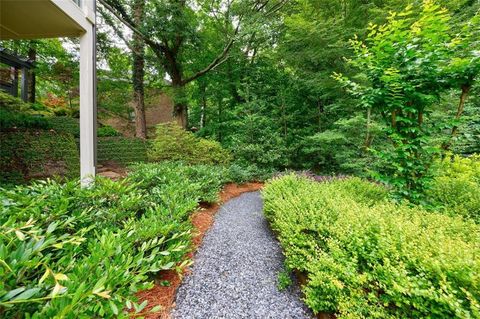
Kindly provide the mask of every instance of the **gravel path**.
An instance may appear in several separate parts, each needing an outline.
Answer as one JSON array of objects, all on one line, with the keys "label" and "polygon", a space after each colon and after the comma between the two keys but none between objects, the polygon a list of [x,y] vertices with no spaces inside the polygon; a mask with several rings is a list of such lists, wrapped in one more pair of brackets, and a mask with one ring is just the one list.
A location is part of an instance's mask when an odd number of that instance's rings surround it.
[{"label": "gravel path", "polygon": [[192,268],[192,274],[188,275],[179,289],[176,298],[176,307],[171,316],[176,319],[199,318],[252,318],[267,319],[308,318],[312,317],[301,301],[298,288],[293,287],[281,292],[277,287],[278,279],[278,273],[283,269],[283,256],[279,245],[270,230],[262,212],[263,203],[259,192],[250,192],[242,195],[227,202],[216,215],[215,223],[205,237],[203,243],[195,257],[195,263]]}]

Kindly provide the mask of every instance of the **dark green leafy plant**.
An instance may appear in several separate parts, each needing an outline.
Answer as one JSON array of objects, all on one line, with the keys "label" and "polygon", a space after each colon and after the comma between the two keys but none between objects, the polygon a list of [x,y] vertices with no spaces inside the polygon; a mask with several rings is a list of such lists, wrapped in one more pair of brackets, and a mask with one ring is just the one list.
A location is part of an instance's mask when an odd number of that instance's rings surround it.
[{"label": "dark green leafy plant", "polygon": [[99,127],[97,130],[97,137],[103,137],[116,136],[120,136],[121,134],[116,130],[112,127],[108,125],[106,125]]},{"label": "dark green leafy plant", "polygon": [[107,179],[97,179],[92,188],[80,188],[77,182],[58,183],[53,181],[38,182],[28,186],[20,186],[10,189],[0,189],[0,310],[0,316],[8,318],[104,318],[109,317],[128,318],[133,314],[141,316],[158,309],[146,311],[147,301],[139,302],[135,295],[138,291],[151,287],[152,278],[159,270],[181,268],[190,262],[184,257],[190,248],[191,226],[188,216],[198,205],[199,201],[215,201],[222,179],[216,167],[165,163],[161,164],[140,164],[133,168],[130,177],[117,183]]}]

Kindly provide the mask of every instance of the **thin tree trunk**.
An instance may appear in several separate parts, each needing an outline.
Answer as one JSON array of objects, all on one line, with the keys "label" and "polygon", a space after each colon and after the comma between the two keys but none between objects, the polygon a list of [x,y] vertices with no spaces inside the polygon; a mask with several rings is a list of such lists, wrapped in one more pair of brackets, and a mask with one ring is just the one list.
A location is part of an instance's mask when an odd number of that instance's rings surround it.
[{"label": "thin tree trunk", "polygon": [[369,107],[367,110],[366,135],[366,136],[364,144],[364,149],[366,150],[370,147],[373,140],[373,137],[371,133],[371,110]]},{"label": "thin tree trunk", "polygon": [[[35,70],[36,69],[32,68],[29,73],[28,86],[28,101],[32,103],[35,103],[36,97],[36,81]],[[36,60],[36,51],[35,44],[33,41],[30,43],[30,47],[28,52],[28,56],[29,60],[35,62]]]},{"label": "thin tree trunk", "polygon": [[206,92],[206,83],[205,85],[202,81],[201,86],[202,102],[201,106],[200,123],[200,128],[204,128],[205,127],[206,119],[206,109],[207,105]]},{"label": "thin tree trunk", "polygon": [[[135,115],[135,136],[139,138],[146,139],[147,133],[145,113],[144,92],[144,78],[145,56],[144,58],[145,45],[143,39],[138,34],[134,33],[133,38],[132,50],[133,64],[132,80],[133,84],[133,104]],[[145,0],[135,0],[133,4],[133,12],[136,25],[141,25],[144,15]]]},{"label": "thin tree trunk", "polygon": [[[471,86],[470,84],[466,84],[461,87],[462,92],[461,93],[460,98],[455,117],[456,120],[459,120],[463,113],[464,109],[465,103],[467,99]],[[446,151],[451,147],[451,144],[453,139],[458,133],[458,125],[454,125],[456,126],[453,126],[449,140],[442,145],[442,149]]]}]

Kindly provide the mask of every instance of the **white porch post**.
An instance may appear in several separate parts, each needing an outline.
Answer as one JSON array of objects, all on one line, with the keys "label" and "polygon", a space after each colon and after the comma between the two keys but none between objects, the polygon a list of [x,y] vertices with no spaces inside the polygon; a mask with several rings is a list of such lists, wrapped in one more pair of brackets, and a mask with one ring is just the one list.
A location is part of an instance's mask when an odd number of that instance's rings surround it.
[{"label": "white porch post", "polygon": [[96,112],[96,70],[95,61],[96,57],[95,38],[95,27],[93,23],[90,28],[80,37],[80,174],[82,186],[87,186],[91,184],[95,175],[96,157],[96,127],[97,123]]}]

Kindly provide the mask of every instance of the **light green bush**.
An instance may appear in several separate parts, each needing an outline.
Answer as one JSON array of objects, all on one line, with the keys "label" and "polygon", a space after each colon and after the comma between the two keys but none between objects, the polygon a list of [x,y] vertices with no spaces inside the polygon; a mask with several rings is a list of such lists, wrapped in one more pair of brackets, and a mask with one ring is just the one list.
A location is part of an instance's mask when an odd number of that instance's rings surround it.
[{"label": "light green bush", "polygon": [[393,203],[387,200],[381,187],[355,178],[327,183],[319,183],[300,177],[289,175],[269,182],[263,192],[265,203],[265,214],[276,232],[285,253],[287,267],[304,273],[308,279],[303,289],[306,303],[315,313],[335,313],[338,318],[478,318],[480,310],[480,228],[476,224],[461,219]]},{"label": "light green bush", "polygon": [[150,287],[154,275],[161,269],[172,269],[190,262],[184,257],[190,248],[191,224],[188,217],[202,199],[213,199],[213,192],[218,191],[222,180],[215,178],[216,170],[211,167],[197,167],[168,163],[164,164],[138,165],[127,179],[117,182],[106,179],[98,179],[92,188],[80,188],[77,182],[59,183],[51,181],[38,182],[29,186],[20,186],[10,189],[0,189],[0,293],[0,318],[130,318],[133,313],[126,313],[129,309],[138,316],[145,315],[146,302],[139,303],[135,296],[138,291]]},{"label": "light green bush", "polygon": [[436,175],[430,187],[427,192],[427,197],[435,208],[444,213],[451,215],[458,215],[473,219],[480,224],[480,155],[474,155],[468,158],[455,155],[457,156],[448,156],[436,165]]},{"label": "light green bush", "polygon": [[427,192],[427,196],[433,206],[438,210],[449,215],[458,215],[475,220],[478,223],[480,223],[480,155],[473,155],[470,157],[463,157],[457,155],[453,156],[448,156],[438,163],[435,168],[436,174]]},{"label": "light green bush", "polygon": [[151,160],[156,161],[183,161],[190,164],[228,164],[231,160],[231,154],[221,146],[219,142],[196,137],[193,133],[185,131],[175,123],[158,124],[155,138],[148,153]]}]

